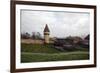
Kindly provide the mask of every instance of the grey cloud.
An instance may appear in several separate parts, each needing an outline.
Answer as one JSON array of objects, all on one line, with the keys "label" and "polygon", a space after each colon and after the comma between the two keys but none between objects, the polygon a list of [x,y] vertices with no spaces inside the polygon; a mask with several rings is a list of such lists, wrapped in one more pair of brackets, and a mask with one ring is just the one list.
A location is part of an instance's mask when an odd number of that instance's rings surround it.
[{"label": "grey cloud", "polygon": [[21,10],[21,33],[26,32],[32,33],[33,32],[40,32],[42,35],[43,37],[43,31],[46,24],[48,24],[50,31],[50,36],[53,37],[63,37],[72,36],[70,35],[75,36],[85,36],[89,34],[90,20],[90,14],[88,13],[82,13],[66,12],[61,12],[45,11],[39,11]]}]

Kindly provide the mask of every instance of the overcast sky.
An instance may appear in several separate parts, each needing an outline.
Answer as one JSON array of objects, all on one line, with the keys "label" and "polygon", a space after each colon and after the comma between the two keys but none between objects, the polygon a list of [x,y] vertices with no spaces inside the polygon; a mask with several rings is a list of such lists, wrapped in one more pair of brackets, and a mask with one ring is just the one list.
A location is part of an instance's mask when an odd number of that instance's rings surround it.
[{"label": "overcast sky", "polygon": [[26,10],[21,10],[21,33],[27,32],[31,34],[33,32],[40,32],[40,33],[43,37],[43,31],[45,27],[46,23],[48,25],[50,32],[50,36],[53,37],[60,37],[75,36],[83,36],[83,37],[88,35],[89,33],[90,28],[89,30],[90,18],[90,14],[88,13],[71,12],[64,12],[58,11],[60,12],[50,11],[42,11]]}]

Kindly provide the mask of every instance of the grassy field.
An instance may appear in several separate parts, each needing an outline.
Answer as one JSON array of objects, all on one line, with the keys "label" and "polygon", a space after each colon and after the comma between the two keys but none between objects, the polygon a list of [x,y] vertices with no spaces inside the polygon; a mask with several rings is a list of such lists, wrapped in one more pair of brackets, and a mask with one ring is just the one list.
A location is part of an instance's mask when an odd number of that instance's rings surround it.
[{"label": "grassy field", "polygon": [[83,49],[84,48],[79,48],[75,51],[69,52],[66,51],[62,52],[56,49],[50,44],[46,45],[37,44],[33,45],[35,44],[21,44],[21,62],[38,62],[53,61],[57,61],[72,60],[84,60],[89,59],[89,52]]},{"label": "grassy field", "polygon": [[21,50],[22,52],[26,52],[39,53],[56,53],[60,52],[60,51],[54,48],[53,47],[51,44],[44,45],[40,44],[21,44]]}]

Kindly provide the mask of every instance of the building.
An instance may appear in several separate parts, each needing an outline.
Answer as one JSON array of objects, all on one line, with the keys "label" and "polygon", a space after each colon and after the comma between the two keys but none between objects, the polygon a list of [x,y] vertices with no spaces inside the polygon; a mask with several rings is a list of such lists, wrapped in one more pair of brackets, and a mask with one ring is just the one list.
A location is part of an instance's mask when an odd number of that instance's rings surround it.
[{"label": "building", "polygon": [[47,24],[46,25],[44,29],[44,43],[48,44],[50,42],[49,39],[50,39],[49,34],[50,36],[50,31]]}]

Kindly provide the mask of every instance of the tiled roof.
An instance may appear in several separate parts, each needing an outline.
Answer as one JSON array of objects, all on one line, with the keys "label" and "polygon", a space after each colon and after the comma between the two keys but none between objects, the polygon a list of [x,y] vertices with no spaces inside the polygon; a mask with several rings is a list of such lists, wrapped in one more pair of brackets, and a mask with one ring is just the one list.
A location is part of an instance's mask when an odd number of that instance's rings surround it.
[{"label": "tiled roof", "polygon": [[47,24],[46,25],[44,29],[44,32],[50,32],[50,31]]}]

